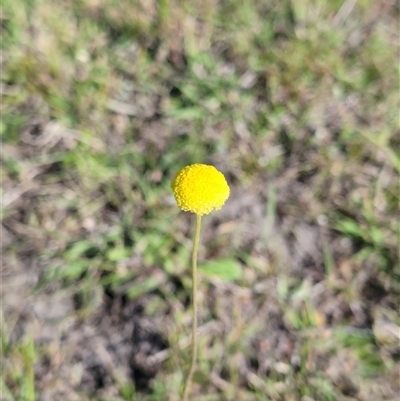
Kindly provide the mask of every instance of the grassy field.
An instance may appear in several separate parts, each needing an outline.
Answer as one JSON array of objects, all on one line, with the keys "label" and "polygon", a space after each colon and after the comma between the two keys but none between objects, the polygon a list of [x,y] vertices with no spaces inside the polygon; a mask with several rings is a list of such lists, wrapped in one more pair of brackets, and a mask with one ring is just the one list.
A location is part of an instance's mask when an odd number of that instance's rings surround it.
[{"label": "grassy field", "polygon": [[2,401],[130,401],[176,401],[190,358],[190,261],[193,215],[179,211],[169,186],[179,168],[194,162],[213,164],[226,175],[232,194],[223,209],[204,218],[200,250],[199,361],[194,380],[193,401],[399,401],[400,327],[399,200],[400,196],[399,53],[399,5],[393,0],[224,0],[186,1],[122,0],[4,0],[1,15],[2,50],[2,150],[2,286],[2,374],[0,392]]}]

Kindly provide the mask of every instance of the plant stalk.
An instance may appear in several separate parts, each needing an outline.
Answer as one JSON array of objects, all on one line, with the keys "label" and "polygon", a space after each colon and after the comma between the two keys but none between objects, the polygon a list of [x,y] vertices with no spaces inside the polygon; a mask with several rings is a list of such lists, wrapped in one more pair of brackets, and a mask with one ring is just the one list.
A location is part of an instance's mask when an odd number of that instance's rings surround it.
[{"label": "plant stalk", "polygon": [[195,370],[197,354],[197,289],[197,257],[199,240],[200,236],[201,220],[201,215],[196,215],[196,219],[195,234],[193,243],[192,262],[192,305],[193,309],[192,332],[192,353],[190,369],[185,383],[183,394],[183,401],[188,401],[188,399],[191,387],[192,378]]}]

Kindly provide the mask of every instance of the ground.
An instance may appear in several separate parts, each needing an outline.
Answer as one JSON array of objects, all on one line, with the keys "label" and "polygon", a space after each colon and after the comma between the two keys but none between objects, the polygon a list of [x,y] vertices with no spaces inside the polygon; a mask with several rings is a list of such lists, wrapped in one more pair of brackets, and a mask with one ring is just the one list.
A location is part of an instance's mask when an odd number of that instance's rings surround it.
[{"label": "ground", "polygon": [[395,0],[208,1],[50,0],[5,0],[1,16],[2,44],[2,148],[2,282],[2,363],[1,399],[7,401],[78,401],[179,400],[179,390],[190,360],[190,261],[194,216],[178,210],[169,184],[179,169],[190,163],[211,163],[224,173],[232,190],[226,206],[204,218],[199,256],[199,360],[192,391],[193,400],[278,401],[393,401],[400,398],[399,237],[400,157],[398,55],[400,10]]}]

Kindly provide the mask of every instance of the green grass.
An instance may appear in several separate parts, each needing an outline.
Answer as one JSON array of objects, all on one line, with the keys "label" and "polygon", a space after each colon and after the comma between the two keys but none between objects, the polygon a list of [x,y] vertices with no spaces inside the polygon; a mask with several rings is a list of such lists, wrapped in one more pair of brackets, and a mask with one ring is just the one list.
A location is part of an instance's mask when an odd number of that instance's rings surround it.
[{"label": "green grass", "polygon": [[26,401],[35,401],[35,385],[34,370],[37,348],[32,338],[26,338],[22,341],[16,342],[7,341],[4,334],[2,334],[2,343],[3,357],[5,357],[5,361],[0,389],[2,396],[7,401],[21,400]]},{"label": "green grass", "polygon": [[[304,0],[300,1],[151,2],[122,0],[22,1],[5,0],[2,17],[3,72],[2,77],[2,200],[4,267],[2,310],[4,315],[2,393],[6,400],[61,399],[65,391],[80,400],[175,400],[188,363],[191,226],[191,216],[178,211],[170,191],[170,181],[182,166],[197,162],[215,164],[226,176],[233,192],[225,208],[205,219],[200,250],[200,353],[194,388],[195,400],[324,400],[394,400],[397,387],[399,322],[395,312],[399,302],[399,126],[397,6],[389,2]],[[134,342],[128,325],[142,328],[152,338],[150,354],[159,358],[149,366],[134,355],[143,355],[133,347],[145,339],[140,333]],[[50,305],[70,305],[54,319]],[[104,347],[104,352],[91,348],[96,338]],[[27,295],[18,308],[13,295]],[[39,302],[48,302],[49,308],[39,309]]]}]

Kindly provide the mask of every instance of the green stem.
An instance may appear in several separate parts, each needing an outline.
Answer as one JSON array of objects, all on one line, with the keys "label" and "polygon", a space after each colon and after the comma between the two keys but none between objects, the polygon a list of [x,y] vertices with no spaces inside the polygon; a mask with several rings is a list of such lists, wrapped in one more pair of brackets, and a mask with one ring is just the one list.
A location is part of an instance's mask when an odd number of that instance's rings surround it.
[{"label": "green stem", "polygon": [[196,361],[197,353],[197,254],[200,235],[201,221],[201,215],[196,215],[196,223],[194,240],[193,244],[192,263],[192,301],[193,309],[192,332],[192,355],[190,368],[185,384],[183,394],[183,401],[187,401],[190,391],[192,378],[195,370]]}]

